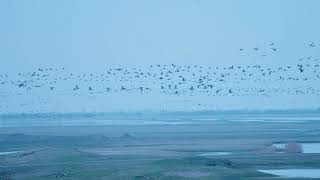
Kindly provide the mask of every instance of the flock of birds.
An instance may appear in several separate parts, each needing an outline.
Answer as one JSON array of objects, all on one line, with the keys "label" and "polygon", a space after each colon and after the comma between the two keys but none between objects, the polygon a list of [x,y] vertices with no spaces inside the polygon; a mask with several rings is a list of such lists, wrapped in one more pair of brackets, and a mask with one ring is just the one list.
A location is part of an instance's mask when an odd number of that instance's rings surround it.
[{"label": "flock of birds", "polygon": [[[64,68],[40,68],[35,71],[25,73],[21,72],[16,74],[14,79],[7,74],[0,74],[0,89],[4,90],[5,86],[7,91],[12,91],[15,87],[18,93],[22,94],[38,90],[43,90],[51,92],[75,94],[88,93],[92,94],[105,93],[134,93],[141,94],[158,93],[179,96],[187,95],[192,96],[200,94],[210,96],[264,96],[288,94],[305,94],[320,95],[320,90],[313,86],[315,83],[319,83],[320,75],[319,59],[311,56],[298,58],[295,64],[276,67],[267,67],[260,65],[232,65],[224,67],[220,66],[182,65],[170,64],[158,64],[152,65],[142,68],[108,68],[99,73],[73,73]],[[273,53],[279,51],[275,43],[270,43],[267,48]],[[307,45],[310,48],[320,48],[320,44],[312,42]],[[250,51],[259,51],[261,48],[255,47]],[[250,50],[241,48],[239,51],[244,52]],[[294,85],[292,86],[282,85],[285,83]],[[263,54],[260,56],[267,56]]]}]

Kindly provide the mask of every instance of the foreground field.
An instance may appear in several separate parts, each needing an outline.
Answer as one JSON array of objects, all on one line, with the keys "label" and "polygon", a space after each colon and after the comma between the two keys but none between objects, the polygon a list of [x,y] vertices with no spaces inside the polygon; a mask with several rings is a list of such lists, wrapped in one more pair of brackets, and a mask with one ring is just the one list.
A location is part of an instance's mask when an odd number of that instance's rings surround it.
[{"label": "foreground field", "polygon": [[[2,117],[0,122],[2,123],[0,139],[0,179],[28,179],[32,180],[43,179],[177,179],[214,179],[221,180],[248,179],[261,179],[266,180],[279,179],[279,176],[270,174],[264,170],[283,169],[307,169],[316,170],[320,169],[320,152],[306,153],[302,150],[294,153],[277,148],[274,144],[297,144],[320,143],[319,137],[320,133],[320,114],[244,115],[210,115],[206,114],[188,115],[174,115],[161,116],[157,115],[140,116],[128,116],[127,121],[134,119],[136,123],[118,124],[127,117],[113,117],[103,115],[83,117],[72,116],[68,117],[61,117],[58,126],[55,121],[60,117],[50,118],[45,116],[37,117],[25,117],[33,120],[33,126],[23,126],[17,122],[24,117]],[[83,125],[79,126],[70,123],[70,121],[81,121]],[[281,179],[307,179],[302,177],[292,178],[282,176]],[[69,126],[60,126],[68,121]],[[9,119],[13,119],[17,124],[12,123]]]}]

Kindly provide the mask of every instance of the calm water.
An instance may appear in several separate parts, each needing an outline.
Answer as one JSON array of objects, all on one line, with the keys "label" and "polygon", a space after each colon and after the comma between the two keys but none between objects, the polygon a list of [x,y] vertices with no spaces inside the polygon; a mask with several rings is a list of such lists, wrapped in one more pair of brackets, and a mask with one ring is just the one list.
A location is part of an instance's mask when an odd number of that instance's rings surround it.
[{"label": "calm water", "polygon": [[271,174],[283,177],[294,178],[320,178],[320,169],[282,169],[278,170],[257,170],[264,173]]},{"label": "calm water", "polygon": [[5,155],[14,154],[22,152],[23,151],[9,151],[7,152],[0,152],[0,155]]},{"label": "calm water", "polygon": [[[300,143],[300,144],[302,147],[303,153],[309,154],[312,153],[320,153],[320,143]],[[277,147],[275,148],[283,149],[285,148],[285,144],[278,143],[280,144],[273,144],[273,146]]]},{"label": "calm water", "polygon": [[61,114],[29,115],[20,115],[0,116],[0,127],[19,127],[42,126],[66,126],[107,125],[170,125],[189,124],[193,124],[220,123],[266,123],[264,122],[273,123],[304,123],[315,122],[320,119],[318,116],[310,116],[306,115],[304,118],[303,114],[298,117],[292,116],[282,117],[284,116],[269,116],[265,117],[252,115],[245,116],[237,115],[212,115],[192,113],[180,115],[160,115],[156,114],[148,115],[128,115],[119,113],[119,115],[110,115],[98,114],[91,113],[93,114],[85,114],[65,115]]},{"label": "calm water", "polygon": [[200,156],[220,156],[233,154],[230,152],[206,152],[208,153],[202,153],[198,155]]}]

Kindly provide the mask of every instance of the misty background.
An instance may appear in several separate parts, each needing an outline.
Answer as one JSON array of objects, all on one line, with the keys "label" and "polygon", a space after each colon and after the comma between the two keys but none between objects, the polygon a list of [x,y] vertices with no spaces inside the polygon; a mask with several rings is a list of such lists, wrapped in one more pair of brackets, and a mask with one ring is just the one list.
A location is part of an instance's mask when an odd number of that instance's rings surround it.
[{"label": "misty background", "polygon": [[[296,66],[300,57],[319,57],[320,48],[309,48],[308,44],[312,42],[319,42],[320,25],[317,21],[319,14],[320,1],[312,0],[303,1],[293,0],[271,0],[257,1],[249,0],[233,1],[229,0],[219,1],[200,0],[202,1],[180,0],[149,1],[145,0],[132,1],[128,0],[113,1],[93,0],[46,1],[38,0],[23,1],[15,0],[2,0],[0,4],[0,68],[1,74],[8,75],[7,81],[15,81],[17,73],[32,72],[40,68],[65,68],[64,72],[81,73],[97,73],[102,72],[109,68],[139,68],[143,69],[151,65],[165,64],[213,66],[227,67],[234,65],[259,65],[267,67],[275,67],[287,65]],[[98,112],[121,111],[161,110],[223,110],[246,109],[252,110],[271,109],[313,109],[319,107],[320,96],[313,95],[232,96],[208,96],[204,94],[175,96],[160,94],[126,94],[122,93],[102,94],[96,94],[82,93],[72,94],[65,92],[69,84],[64,84],[61,89],[53,93],[47,89],[25,92],[11,86],[0,86],[0,113],[21,112]],[[316,88],[320,88],[319,80],[301,84],[270,82],[262,86],[269,87],[281,86],[287,88],[307,85]],[[276,43],[278,50],[275,54],[265,51],[266,57],[251,50],[257,46],[262,50],[271,43]],[[239,52],[243,48],[245,52]]]}]

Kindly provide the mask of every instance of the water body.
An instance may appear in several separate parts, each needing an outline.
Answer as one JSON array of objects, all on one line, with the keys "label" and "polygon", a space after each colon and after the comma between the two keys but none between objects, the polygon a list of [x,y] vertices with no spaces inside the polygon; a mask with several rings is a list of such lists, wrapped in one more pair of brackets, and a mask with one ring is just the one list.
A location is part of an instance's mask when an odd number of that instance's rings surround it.
[{"label": "water body", "polygon": [[[276,116],[267,118],[265,117],[262,118],[254,115],[252,116],[245,117],[225,116],[217,115],[214,118],[213,115],[200,114],[190,114],[191,117],[186,118],[185,115],[159,115],[155,114],[143,116],[144,115],[133,115],[127,116],[123,114],[118,114],[112,115],[108,114],[104,115],[91,113],[93,114],[57,115],[58,114],[35,115],[20,115],[0,116],[0,127],[24,127],[47,126],[80,126],[95,125],[93,126],[102,125],[170,125],[193,124],[226,123],[232,122],[249,123],[303,123],[310,122],[303,118],[299,117],[300,118],[291,117],[285,118]],[[318,119],[318,117],[313,117],[314,119]]]},{"label": "water body", "polygon": [[[300,144],[302,147],[303,153],[307,154],[316,153],[320,153],[320,143],[300,143]],[[287,144],[281,143],[276,143],[278,144],[273,144],[273,146],[279,149],[285,149],[285,145]]]},{"label": "water body", "polygon": [[200,156],[220,156],[233,154],[230,152],[206,152],[208,153],[202,153],[198,155]]},{"label": "water body", "polygon": [[0,155],[5,155],[14,154],[22,152],[23,151],[10,151],[8,152],[0,152]]},{"label": "water body", "polygon": [[241,119],[239,120],[230,120],[228,121],[235,122],[255,122],[270,123],[304,123],[308,121],[304,120],[276,120],[278,119],[271,120],[255,119]]},{"label": "water body", "polygon": [[258,170],[259,172],[268,173],[266,174],[271,174],[283,177],[292,178],[320,178],[320,169],[280,169],[276,170]]},{"label": "water body", "polygon": [[13,121],[0,122],[0,127],[29,127],[50,126],[86,126],[113,125],[174,125],[191,124],[210,123],[214,123],[216,122],[205,121],[207,122],[187,121],[178,121],[156,120],[115,120],[111,119],[99,120],[92,119],[82,120],[63,119],[59,120],[47,120],[43,119],[42,121],[36,120],[24,121],[22,120],[21,122],[13,120]]}]

